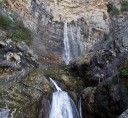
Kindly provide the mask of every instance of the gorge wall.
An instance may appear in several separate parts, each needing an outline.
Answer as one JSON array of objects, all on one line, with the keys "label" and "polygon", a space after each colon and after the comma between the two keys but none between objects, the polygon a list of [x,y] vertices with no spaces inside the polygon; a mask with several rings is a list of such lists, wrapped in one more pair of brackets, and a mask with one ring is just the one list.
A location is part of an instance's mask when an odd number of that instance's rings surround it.
[{"label": "gorge wall", "polygon": [[[15,20],[22,21],[24,25],[32,31],[34,37],[29,46],[22,42],[17,42],[8,38],[7,32],[0,29],[0,61],[1,59],[0,68],[1,77],[0,75],[0,112],[8,110],[17,118],[21,116],[31,118],[37,117],[42,118],[48,118],[48,114],[50,98],[53,88],[48,80],[49,76],[54,78],[64,90],[68,91],[72,98],[77,104],[77,98],[81,95],[82,99],[83,117],[86,118],[116,118],[124,111],[121,117],[127,114],[128,104],[128,80],[127,82],[128,74],[128,35],[128,11],[122,11],[121,0],[0,0],[3,4],[2,9],[0,3],[0,14],[3,13],[7,14],[12,21]],[[80,57],[73,59],[68,66],[60,65],[64,67],[58,69],[58,65],[63,61],[62,57],[64,48],[63,40],[64,36],[64,22],[68,22],[68,37],[70,40],[72,51],[74,51],[73,46],[74,44],[77,48],[77,43],[82,44],[83,51]],[[29,48],[32,48],[35,52],[33,53]]]},{"label": "gorge wall", "polygon": [[[83,51],[86,52],[92,50],[94,45],[98,44],[98,42],[102,40],[104,36],[104,33],[108,33],[109,31],[109,22],[110,24],[109,16],[107,12],[107,10],[106,1],[100,0],[46,0],[15,0],[11,1],[7,0],[3,0],[10,15],[11,16],[20,20],[22,20],[26,27],[30,28],[34,33],[34,39],[32,45],[31,45],[34,50],[38,55],[41,60],[48,60],[44,57],[48,56],[46,57],[50,58],[49,53],[55,57],[59,58],[62,62],[62,55],[64,47],[63,40],[63,31],[64,23],[62,22],[66,21],[69,23],[68,26],[69,37],[72,38],[72,34],[74,38],[78,38],[77,35],[79,32],[79,37],[82,42],[83,42],[85,50]],[[77,29],[80,29],[78,33],[77,34]]]}]

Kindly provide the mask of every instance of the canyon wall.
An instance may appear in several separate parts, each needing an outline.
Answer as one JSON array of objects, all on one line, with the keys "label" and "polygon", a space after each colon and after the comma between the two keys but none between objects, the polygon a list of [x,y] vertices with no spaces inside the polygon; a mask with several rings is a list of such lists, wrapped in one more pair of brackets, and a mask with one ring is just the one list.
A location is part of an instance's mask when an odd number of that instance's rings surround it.
[{"label": "canyon wall", "polygon": [[107,12],[107,9],[106,2],[102,0],[46,0],[12,0],[14,1],[7,0],[3,0],[8,11],[10,15],[11,16],[20,20],[24,23],[26,27],[30,28],[32,30],[34,34],[34,38],[33,42],[31,46],[38,55],[41,61],[43,59],[43,60],[47,61],[47,59],[43,57],[47,57],[50,58],[48,54],[52,55],[58,59],[62,61],[62,55],[64,46],[63,41],[63,26],[65,21],[69,22],[68,27],[69,37],[70,37],[72,41],[72,34],[74,38],[78,38],[77,35],[79,32],[79,37],[80,39],[83,43],[85,48],[83,53],[93,50],[94,45],[99,45],[99,41],[103,40],[104,34],[108,33],[109,31],[109,16]]}]

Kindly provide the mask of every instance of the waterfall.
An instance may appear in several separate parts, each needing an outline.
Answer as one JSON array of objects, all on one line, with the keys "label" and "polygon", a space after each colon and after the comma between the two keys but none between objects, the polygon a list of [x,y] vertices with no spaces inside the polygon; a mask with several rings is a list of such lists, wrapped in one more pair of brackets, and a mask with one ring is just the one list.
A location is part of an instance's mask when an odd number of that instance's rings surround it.
[{"label": "waterfall", "polygon": [[76,57],[80,56],[80,55],[84,54],[84,48],[85,50],[81,35],[80,30],[81,30],[79,26],[78,28],[77,24],[76,27],[72,27],[71,24],[69,28],[68,27],[67,22],[64,22],[64,48],[63,59],[67,66],[69,63],[69,61]]},{"label": "waterfall", "polygon": [[61,89],[51,77],[50,80],[54,85],[56,87],[57,91],[63,91]]},{"label": "waterfall", "polygon": [[61,90],[61,88],[57,85],[55,81],[50,78],[50,80],[54,85],[56,87],[57,91],[53,93],[52,98],[51,104],[50,107],[49,118],[80,118],[79,115],[79,114],[75,105],[75,104],[68,94],[67,92]]},{"label": "waterfall", "polygon": [[64,25],[64,53],[63,58],[66,64],[67,65],[68,65],[70,60],[71,60],[70,49],[70,45],[68,35],[68,29],[67,22],[65,22]]}]

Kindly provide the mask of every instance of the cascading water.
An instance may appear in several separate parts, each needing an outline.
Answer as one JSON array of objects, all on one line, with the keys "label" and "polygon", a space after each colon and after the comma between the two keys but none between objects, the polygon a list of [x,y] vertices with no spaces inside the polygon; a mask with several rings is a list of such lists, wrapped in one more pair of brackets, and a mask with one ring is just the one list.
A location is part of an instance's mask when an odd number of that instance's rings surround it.
[{"label": "cascading water", "polygon": [[80,56],[80,55],[84,54],[84,45],[82,40],[80,39],[82,39],[80,31],[80,26],[79,28],[76,24],[76,27],[73,27],[70,25],[69,29],[66,21],[64,24],[64,48],[63,59],[67,66],[69,63],[69,61],[76,57]]},{"label": "cascading water", "polygon": [[75,105],[73,101],[69,96],[67,92],[63,91],[62,90],[56,83],[55,81],[50,78],[51,81],[55,86],[57,90],[57,91],[53,93],[52,98],[50,109],[49,116],[49,118],[80,118],[79,115],[79,114]]},{"label": "cascading water", "polygon": [[63,58],[67,66],[69,62],[71,60],[70,49],[70,45],[68,35],[68,29],[67,22],[65,22],[64,25],[64,53]]}]

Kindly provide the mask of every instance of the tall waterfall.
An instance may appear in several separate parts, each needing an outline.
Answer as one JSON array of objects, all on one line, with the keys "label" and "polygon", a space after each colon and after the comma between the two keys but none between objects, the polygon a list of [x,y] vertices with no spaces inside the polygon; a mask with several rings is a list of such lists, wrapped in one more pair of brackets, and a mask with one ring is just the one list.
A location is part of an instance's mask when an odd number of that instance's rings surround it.
[{"label": "tall waterfall", "polygon": [[64,53],[63,58],[66,64],[67,65],[71,59],[70,48],[70,44],[68,36],[68,29],[67,22],[65,22],[64,25]]},{"label": "tall waterfall", "polygon": [[70,60],[71,60],[75,57],[77,57],[83,54],[84,52],[84,45],[82,40],[80,39],[82,39],[80,31],[80,27],[77,26],[77,25],[74,27],[71,26],[71,24],[69,28],[67,22],[65,22],[64,25],[64,48],[63,59],[66,64],[67,65],[68,65]]},{"label": "tall waterfall", "polygon": [[53,93],[52,98],[50,109],[49,116],[49,118],[80,118],[79,115],[79,114],[75,105],[73,101],[69,96],[67,92],[61,90],[61,88],[57,85],[55,81],[50,78],[51,81],[55,86],[57,90],[57,91]]}]

